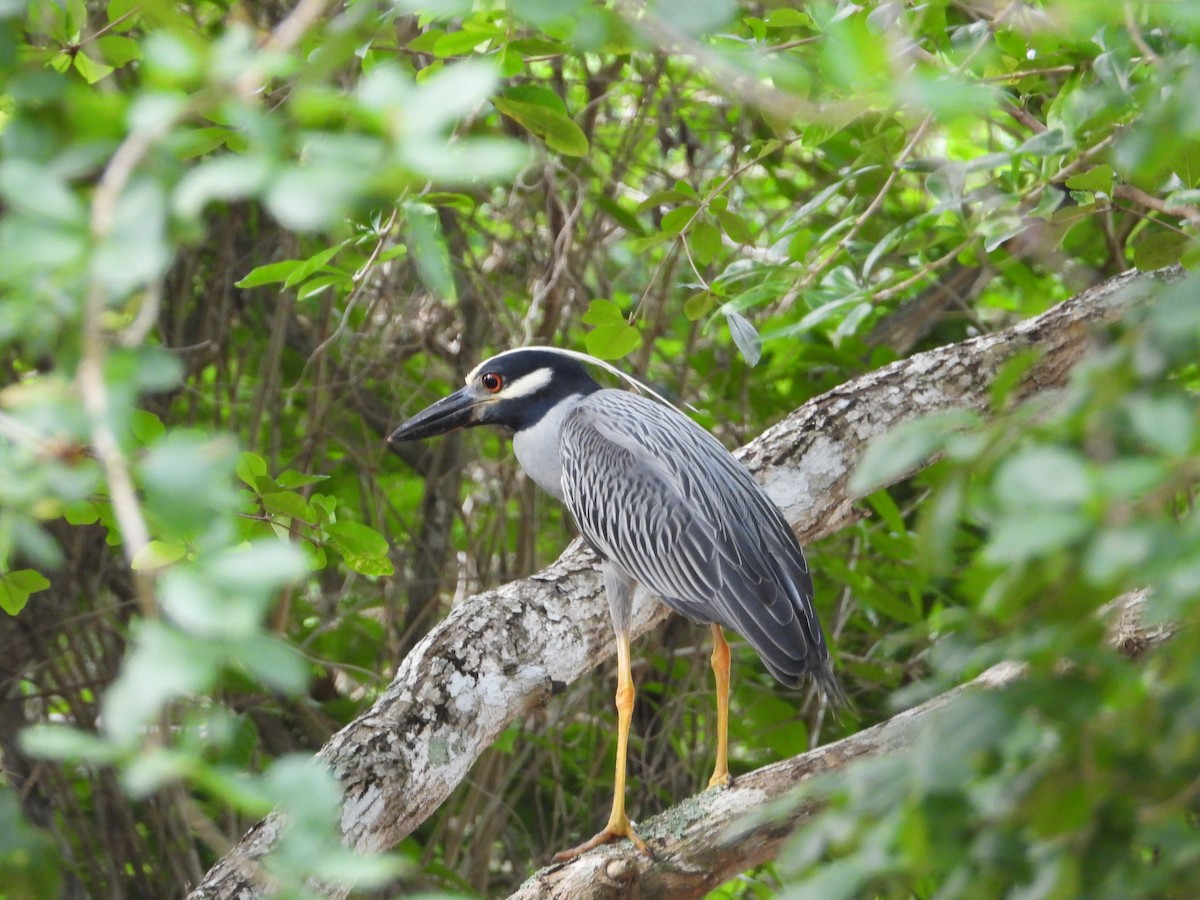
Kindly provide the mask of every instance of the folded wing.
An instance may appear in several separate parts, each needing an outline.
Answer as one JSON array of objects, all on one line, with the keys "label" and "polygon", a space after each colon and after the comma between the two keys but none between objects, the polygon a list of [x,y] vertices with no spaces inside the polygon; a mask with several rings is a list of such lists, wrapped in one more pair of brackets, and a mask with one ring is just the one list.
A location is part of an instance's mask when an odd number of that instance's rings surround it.
[{"label": "folded wing", "polygon": [[813,677],[830,697],[842,696],[828,664],[828,649],[812,603],[812,584],[803,552],[782,515],[749,474],[709,433],[675,410],[628,392],[605,390],[589,395],[568,416],[561,435],[563,495],[583,535],[592,547],[685,616],[700,623],[713,622],[738,632],[754,647],[771,673],[784,684],[797,685],[807,676]]}]

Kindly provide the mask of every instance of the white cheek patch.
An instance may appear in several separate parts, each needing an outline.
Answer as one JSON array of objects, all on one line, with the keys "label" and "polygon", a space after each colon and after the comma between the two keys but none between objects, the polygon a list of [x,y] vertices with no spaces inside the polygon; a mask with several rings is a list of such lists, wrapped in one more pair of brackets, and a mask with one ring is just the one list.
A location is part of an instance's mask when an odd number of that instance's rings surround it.
[{"label": "white cheek patch", "polygon": [[549,384],[553,376],[552,370],[548,368],[541,368],[520,377],[506,386],[495,396],[499,399],[518,399],[533,395]]}]

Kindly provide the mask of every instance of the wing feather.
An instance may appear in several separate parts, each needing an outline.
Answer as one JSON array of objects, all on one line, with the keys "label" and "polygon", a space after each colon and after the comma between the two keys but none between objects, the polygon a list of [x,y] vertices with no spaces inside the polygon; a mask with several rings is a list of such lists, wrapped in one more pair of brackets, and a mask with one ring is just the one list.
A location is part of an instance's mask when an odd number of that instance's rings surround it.
[{"label": "wing feather", "polygon": [[589,395],[566,417],[560,439],[564,498],[586,539],[598,551],[680,613],[696,621],[716,623],[740,633],[754,647],[773,674],[784,683],[796,684],[806,675],[814,676],[828,692],[839,693],[828,664],[828,650],[812,604],[812,584],[803,552],[779,510],[767,498],[747,470],[708,433],[679,412],[628,392],[604,390]]}]

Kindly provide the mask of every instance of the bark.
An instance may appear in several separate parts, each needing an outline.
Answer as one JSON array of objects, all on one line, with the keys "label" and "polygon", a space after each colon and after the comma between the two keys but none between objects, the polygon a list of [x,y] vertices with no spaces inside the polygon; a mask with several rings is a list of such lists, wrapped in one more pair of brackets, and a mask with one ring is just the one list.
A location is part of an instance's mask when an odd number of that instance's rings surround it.
[{"label": "bark", "polygon": [[[394,846],[432,813],[466,775],[474,761],[511,721],[529,712],[613,653],[611,625],[594,557],[576,542],[552,565],[538,574],[468,599],[420,641],[400,666],[392,684],[374,706],[335,735],[318,755],[341,780],[345,793],[341,826],[348,845],[364,853]],[[1154,277],[1127,272],[1012,328],[911,357],[856,379],[808,402],[739,453],[802,537],[812,541],[857,519],[849,480],[870,441],[900,424],[934,411],[989,408],[991,383],[999,368],[1016,353],[1035,348],[1040,360],[1027,373],[1018,393],[1023,398],[1057,389],[1092,344],[1096,327],[1115,321],[1149,292]],[[274,814],[251,829],[190,896],[196,899],[258,896],[255,862],[270,850],[281,823]],[[664,605],[643,596],[634,604],[633,635],[643,633],[668,615]],[[855,737],[867,742],[902,733],[911,712]],[[727,803],[750,796],[759,782],[745,775],[738,787],[706,802]],[[682,816],[677,827],[686,831],[689,805],[664,815]],[[845,751],[843,742],[819,752],[828,760]],[[744,868],[759,860],[743,851]],[[723,807],[704,814],[733,815]]]}]

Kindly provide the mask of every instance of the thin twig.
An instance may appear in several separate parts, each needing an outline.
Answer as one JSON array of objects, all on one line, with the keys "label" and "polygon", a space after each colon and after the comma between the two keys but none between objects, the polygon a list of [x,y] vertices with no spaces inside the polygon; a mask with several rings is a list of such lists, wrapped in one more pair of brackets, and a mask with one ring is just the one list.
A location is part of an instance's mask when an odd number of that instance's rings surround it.
[{"label": "thin twig", "polygon": [[1113,192],[1115,197],[1131,201],[1159,213],[1181,219],[1188,223],[1200,222],[1200,209],[1194,206],[1175,204],[1170,204],[1129,183],[1114,186]]}]

